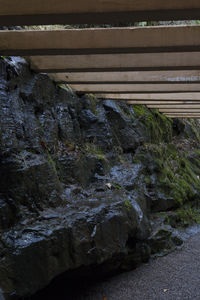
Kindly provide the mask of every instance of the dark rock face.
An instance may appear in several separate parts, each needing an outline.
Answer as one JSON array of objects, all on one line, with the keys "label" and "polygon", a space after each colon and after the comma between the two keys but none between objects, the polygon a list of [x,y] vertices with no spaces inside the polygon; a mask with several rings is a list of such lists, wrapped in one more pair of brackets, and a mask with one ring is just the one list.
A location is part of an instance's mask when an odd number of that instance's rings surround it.
[{"label": "dark rock face", "polygon": [[[155,111],[151,111],[143,107],[129,107],[124,103],[107,100],[99,102],[91,96],[79,98],[74,94],[55,85],[47,75],[31,73],[25,61],[20,58],[0,59],[0,195],[0,289],[6,298],[30,296],[45,286],[58,275],[70,270],[92,266],[104,265],[105,269],[127,269],[147,260],[151,252],[151,244],[148,240],[151,234],[150,216],[151,212],[157,212],[174,208],[189,200],[197,199],[200,188],[199,179],[200,172],[198,167],[200,154],[196,149],[199,144],[198,123],[175,124]],[[190,151],[184,150],[187,132],[194,138],[189,144]]]}]

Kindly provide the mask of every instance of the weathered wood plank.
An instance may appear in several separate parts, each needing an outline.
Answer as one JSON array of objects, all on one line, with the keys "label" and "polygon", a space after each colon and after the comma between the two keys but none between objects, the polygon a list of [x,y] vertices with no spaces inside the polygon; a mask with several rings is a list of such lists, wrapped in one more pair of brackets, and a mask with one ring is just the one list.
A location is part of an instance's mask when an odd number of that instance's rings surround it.
[{"label": "weathered wood plank", "polygon": [[180,116],[174,115],[165,115],[169,118],[176,119],[174,118],[178,119],[176,118],[183,119],[200,119],[200,115],[196,115],[198,116],[194,115],[196,116],[192,115],[194,116],[188,115],[183,116],[185,115],[178,115]]},{"label": "weathered wood plank", "polygon": [[195,118],[200,119],[200,114],[194,113],[164,113],[165,116],[172,118]]},{"label": "weathered wood plank", "polygon": [[22,30],[18,31],[0,31],[0,55],[19,55],[23,56],[36,55],[58,55],[103,54],[121,53],[164,52],[173,52],[200,51],[200,26],[155,26],[153,27],[112,28],[103,28],[60,30],[54,30],[26,31]]},{"label": "weathered wood plank", "polygon": [[0,0],[0,25],[11,25],[62,24],[70,24],[82,23],[89,24],[123,22],[131,22],[149,20],[158,20],[191,19],[193,20],[200,19],[200,5],[199,0],[170,0],[166,1],[160,0],[142,0],[138,1],[128,0],[95,0],[56,0],[58,1],[50,0],[28,0],[15,1],[11,0]]},{"label": "weathered wood plank", "polygon": [[200,109],[195,108],[191,109],[193,108],[188,109],[182,108],[174,109],[176,108],[168,108],[164,109],[160,108],[159,110],[160,112],[171,113],[185,113],[183,112],[188,113],[199,113],[200,115]]},{"label": "weathered wood plank", "polygon": [[[124,101],[128,104],[135,105],[146,105],[150,107],[151,108],[156,108],[160,106],[161,107],[165,105],[171,105],[169,106],[174,107],[176,105],[186,104],[190,105],[189,104],[193,105],[194,104],[199,104],[200,106],[200,101],[169,101],[151,101],[135,100],[136,101],[132,100],[133,101],[121,100]],[[153,107],[154,106],[156,107]]]},{"label": "weathered wood plank", "polygon": [[176,119],[174,118],[178,119],[176,118],[181,119],[200,119],[200,116],[177,116],[179,117],[172,115],[168,115],[170,116],[166,116],[172,119]]},{"label": "weathered wood plank", "polygon": [[192,55],[188,52],[183,52],[179,53],[153,53],[131,54],[101,54],[91,55],[93,54],[86,55],[48,56],[30,56],[31,68],[34,70],[44,72],[49,72],[53,73],[58,72],[91,72],[102,71],[100,72],[109,71],[126,71],[159,70],[200,70],[200,52],[193,52]]},{"label": "weathered wood plank", "polygon": [[107,84],[103,85],[95,84],[82,85],[70,84],[70,87],[75,91],[81,93],[135,93],[151,93],[164,93],[169,92],[167,93],[174,92],[200,92],[200,85],[196,84],[117,84],[119,85]]},{"label": "weathered wood plank", "polygon": [[67,84],[74,83],[74,84],[89,83],[91,84],[96,83],[102,84],[109,83],[135,83],[166,83],[164,82],[173,83],[181,83],[186,82],[184,83],[195,82],[200,82],[200,71],[196,70],[192,71],[189,70],[185,71],[157,71],[125,72],[93,72],[69,73],[71,72],[65,73],[54,73],[50,74],[51,78],[58,83],[69,83]]},{"label": "weathered wood plank", "polygon": [[147,101],[145,100],[161,101],[172,101],[183,100],[190,101],[188,100],[195,101],[200,101],[200,93],[165,93],[161,94],[143,93],[139,94],[135,93],[131,94],[112,94],[108,93],[104,94],[97,93],[95,96],[100,99],[128,100],[140,100]]},{"label": "weathered wood plank", "polygon": [[199,105],[197,104],[189,104],[191,105],[186,104],[170,105],[172,104],[164,105],[159,104],[157,105],[149,105],[148,103],[147,107],[151,108],[155,109],[153,108],[162,109],[168,109],[168,108],[172,109],[170,108],[175,109],[200,109],[200,103]]}]

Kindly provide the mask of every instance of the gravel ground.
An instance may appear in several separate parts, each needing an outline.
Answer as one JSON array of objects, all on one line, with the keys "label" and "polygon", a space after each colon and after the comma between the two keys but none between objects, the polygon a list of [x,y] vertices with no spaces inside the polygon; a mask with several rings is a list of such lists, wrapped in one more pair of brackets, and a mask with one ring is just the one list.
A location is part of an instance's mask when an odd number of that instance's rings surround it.
[{"label": "gravel ground", "polygon": [[94,285],[81,290],[79,295],[70,297],[70,300],[149,300],[200,300],[200,233],[198,233],[185,242],[185,244],[183,248],[163,257],[152,260],[148,263],[143,265],[137,269],[130,272],[124,273],[100,283]]}]

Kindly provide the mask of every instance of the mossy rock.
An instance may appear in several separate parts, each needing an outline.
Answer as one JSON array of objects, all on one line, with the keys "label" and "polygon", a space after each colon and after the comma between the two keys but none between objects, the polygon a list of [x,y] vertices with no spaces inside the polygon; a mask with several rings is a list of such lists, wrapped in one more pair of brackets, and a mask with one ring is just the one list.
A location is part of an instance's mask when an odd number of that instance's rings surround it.
[{"label": "mossy rock", "polygon": [[157,143],[164,141],[170,142],[172,139],[172,135],[173,129],[172,125],[173,121],[162,114],[157,110],[148,109],[146,106],[142,105],[133,105],[133,110],[136,116],[140,118],[140,120],[144,125],[145,130],[148,138],[150,142]]},{"label": "mossy rock", "polygon": [[200,170],[198,164],[200,165],[200,159],[198,150],[195,154],[195,158],[191,159],[188,157],[188,153],[179,150],[175,145],[171,144],[159,143],[161,144],[146,144],[137,151],[133,158],[133,163],[141,163],[145,168],[143,173],[145,176],[145,182],[150,190],[153,186],[151,183],[151,175],[154,174],[156,175],[158,179],[154,188],[154,192],[156,195],[156,191],[163,191],[167,199],[173,198],[176,205],[180,206],[189,201],[191,201],[198,197],[198,195],[200,192]]}]

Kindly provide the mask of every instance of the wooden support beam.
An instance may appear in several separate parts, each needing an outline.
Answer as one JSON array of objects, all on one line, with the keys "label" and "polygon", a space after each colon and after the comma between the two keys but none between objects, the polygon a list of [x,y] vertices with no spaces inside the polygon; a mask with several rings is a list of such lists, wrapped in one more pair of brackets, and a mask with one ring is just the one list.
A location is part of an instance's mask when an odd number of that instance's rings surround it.
[{"label": "wooden support beam", "polygon": [[186,112],[176,112],[172,113],[170,112],[166,112],[162,114],[167,115],[171,115],[169,114],[178,115],[176,116],[181,115],[189,115],[193,116],[196,115],[200,115],[200,113],[198,112],[188,112],[190,113]]},{"label": "wooden support beam", "polygon": [[88,84],[94,84],[117,83],[115,84],[122,83],[168,83],[190,83],[200,82],[200,71],[198,70],[192,71],[188,70],[186,71],[150,71],[130,72],[132,71],[126,72],[90,72],[70,73],[72,72],[64,73],[51,73],[50,76],[52,79],[58,83],[68,83],[79,84],[83,83]]},{"label": "wooden support beam", "polygon": [[129,94],[110,94],[112,93],[103,94],[97,93],[95,96],[100,99],[123,100],[127,100],[129,101],[133,100],[152,101],[180,101],[178,100],[184,101],[182,100],[189,101],[200,101],[200,93],[196,92],[197,93],[188,93],[184,92],[186,93],[164,93],[160,94],[144,93],[139,94],[135,93]]},{"label": "wooden support beam", "polygon": [[149,105],[148,103],[147,107],[150,108],[155,109],[153,108],[158,109],[180,109],[178,108],[183,109],[200,109],[200,104],[196,105],[198,104],[182,104],[170,105],[172,104],[160,105],[161,104],[157,105]]},{"label": "wooden support beam", "polygon": [[86,55],[48,56],[30,56],[31,68],[37,71],[49,73],[62,72],[83,72],[126,71],[130,71],[173,70],[200,70],[200,52],[193,52],[192,54],[187,52],[175,53],[155,53],[121,54],[95,54],[97,55],[90,54]]},{"label": "wooden support beam", "polygon": [[185,113],[183,112],[188,113],[199,113],[200,115],[200,109],[195,108],[191,109],[190,107],[190,109],[180,108],[177,109],[173,108],[166,108],[164,109],[160,108],[159,110],[160,112],[169,113]]},{"label": "wooden support beam", "polygon": [[176,118],[177,120],[177,118],[182,119],[200,119],[200,115],[195,116],[185,115],[186,116],[178,115],[180,116],[172,115],[165,115],[169,118],[174,119]]},{"label": "wooden support beam", "polygon": [[107,84],[103,85],[95,84],[82,85],[70,84],[70,87],[75,91],[79,93],[111,93],[122,93],[120,94],[127,93],[145,93],[143,92],[150,93],[164,93],[169,92],[167,93],[174,92],[200,92],[200,85],[191,83],[193,84],[117,84],[119,85]]},{"label": "wooden support beam", "polygon": [[[123,100],[121,101],[126,101],[127,104],[134,105],[148,105],[148,107],[153,108],[157,108],[159,106],[169,105],[173,107],[176,105],[189,104],[187,105],[199,104],[200,106],[200,101],[193,102],[189,101],[150,101],[134,100],[136,101],[132,100],[132,101]],[[153,107],[154,105],[156,107]],[[152,107],[150,107],[151,105]]]},{"label": "wooden support beam", "polygon": [[22,0],[13,2],[13,0],[0,0],[0,25],[8,26],[9,25],[28,25],[63,24],[79,24],[83,23],[87,24],[108,23],[130,22],[154,20],[176,20],[180,19],[184,20],[189,19],[200,19],[200,5],[199,0],[170,0],[166,1],[160,0],[142,0],[138,1],[128,0],[106,0],[108,1],[102,0],[66,0],[42,0],[44,1],[36,0]]},{"label": "wooden support beam", "polygon": [[38,31],[36,30],[31,31],[27,30],[11,31],[0,31],[0,55],[19,55],[23,56],[44,55],[69,55],[92,54],[134,53],[167,52],[177,52],[200,51],[200,26],[155,26],[151,27],[114,28],[69,29],[69,30],[42,30]]},{"label": "wooden support beam", "polygon": [[186,113],[164,113],[165,116],[172,118],[195,118],[200,119],[200,114]]}]

